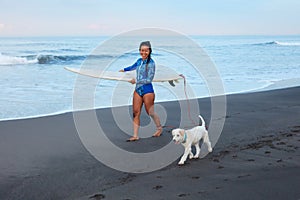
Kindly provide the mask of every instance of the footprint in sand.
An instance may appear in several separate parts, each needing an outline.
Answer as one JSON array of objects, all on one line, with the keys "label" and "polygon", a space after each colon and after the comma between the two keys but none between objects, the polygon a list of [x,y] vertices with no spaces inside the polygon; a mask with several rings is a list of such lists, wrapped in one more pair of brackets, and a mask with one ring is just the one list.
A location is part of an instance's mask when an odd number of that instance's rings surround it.
[{"label": "footprint in sand", "polygon": [[298,133],[300,133],[300,126],[294,126],[293,128],[292,126],[291,132]]},{"label": "footprint in sand", "polygon": [[183,197],[190,196],[190,194],[186,194],[182,193],[184,194],[179,194],[178,197]]},{"label": "footprint in sand", "polygon": [[164,187],[160,185],[157,185],[152,188],[154,190],[158,190]]},{"label": "footprint in sand", "polygon": [[252,176],[249,174],[245,174],[247,175],[241,175],[236,178],[242,178]]},{"label": "footprint in sand", "polygon": [[93,199],[98,200],[105,199],[105,195],[101,194],[96,194],[90,197],[89,198],[89,199]]},{"label": "footprint in sand", "polygon": [[285,145],[287,143],[283,142],[278,142],[277,145]]}]

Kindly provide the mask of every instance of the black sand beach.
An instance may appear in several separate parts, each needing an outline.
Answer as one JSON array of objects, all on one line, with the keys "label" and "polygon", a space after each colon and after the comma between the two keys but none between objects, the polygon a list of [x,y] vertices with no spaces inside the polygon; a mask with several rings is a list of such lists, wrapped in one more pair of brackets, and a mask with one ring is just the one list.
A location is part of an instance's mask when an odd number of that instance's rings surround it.
[{"label": "black sand beach", "polygon": [[[4,121],[0,122],[0,199],[132,199],[265,199],[300,199],[300,87],[252,93],[227,95],[227,114],[224,128],[221,136],[213,151],[202,159],[189,161],[183,166],[178,166],[177,161],[162,169],[154,172],[142,174],[135,174],[120,172],[107,167],[91,156],[81,143],[74,124],[72,113],[31,119]],[[122,133],[113,121],[110,109],[98,109],[97,114],[102,119],[101,123],[105,129],[110,132],[109,138],[116,144],[125,149],[137,152],[154,150],[163,146],[171,140],[170,129],[165,129],[163,135],[159,138],[152,138],[142,139],[135,143],[126,143],[127,135]],[[168,113],[168,123],[176,125],[176,116],[180,115],[178,111],[178,102],[161,103],[165,107]],[[201,114],[207,121],[210,117],[210,98],[198,99],[201,109]],[[143,115],[143,121],[147,120],[147,116]]]}]

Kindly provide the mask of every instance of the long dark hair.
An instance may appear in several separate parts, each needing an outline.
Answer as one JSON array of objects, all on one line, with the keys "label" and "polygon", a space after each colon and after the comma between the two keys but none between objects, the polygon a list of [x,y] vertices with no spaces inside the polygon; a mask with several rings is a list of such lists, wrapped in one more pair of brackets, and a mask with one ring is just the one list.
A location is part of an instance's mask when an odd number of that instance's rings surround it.
[{"label": "long dark hair", "polygon": [[144,41],[142,42],[141,43],[139,47],[139,52],[141,50],[141,46],[145,46],[149,47],[149,51],[150,51],[149,55],[147,59],[146,66],[146,71],[148,67],[148,63],[150,62],[151,58],[151,56],[152,50],[150,41]]}]

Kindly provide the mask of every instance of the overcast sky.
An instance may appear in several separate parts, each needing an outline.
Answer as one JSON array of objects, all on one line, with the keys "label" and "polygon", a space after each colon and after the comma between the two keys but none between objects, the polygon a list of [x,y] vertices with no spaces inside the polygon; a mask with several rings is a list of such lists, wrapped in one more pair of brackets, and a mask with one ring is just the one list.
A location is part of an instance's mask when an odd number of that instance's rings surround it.
[{"label": "overcast sky", "polygon": [[0,0],[0,36],[66,36],[115,35],[121,32],[147,27],[153,27],[169,29],[190,35],[234,35],[238,34],[249,35],[255,34],[272,35],[300,34],[300,28],[299,24],[300,14],[300,0]]}]

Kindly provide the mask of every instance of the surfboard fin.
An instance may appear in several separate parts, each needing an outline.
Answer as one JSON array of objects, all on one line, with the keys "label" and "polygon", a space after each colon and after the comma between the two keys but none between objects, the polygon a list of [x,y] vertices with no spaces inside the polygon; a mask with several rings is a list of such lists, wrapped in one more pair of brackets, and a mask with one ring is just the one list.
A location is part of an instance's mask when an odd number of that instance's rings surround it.
[{"label": "surfboard fin", "polygon": [[168,81],[171,86],[175,87],[174,81],[173,80],[169,80],[171,81]]}]

